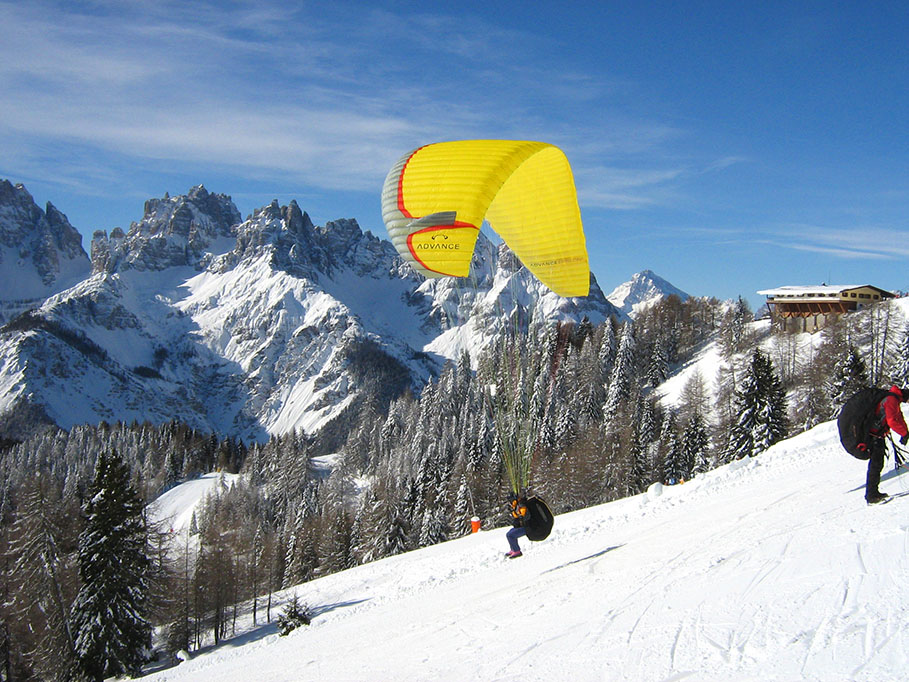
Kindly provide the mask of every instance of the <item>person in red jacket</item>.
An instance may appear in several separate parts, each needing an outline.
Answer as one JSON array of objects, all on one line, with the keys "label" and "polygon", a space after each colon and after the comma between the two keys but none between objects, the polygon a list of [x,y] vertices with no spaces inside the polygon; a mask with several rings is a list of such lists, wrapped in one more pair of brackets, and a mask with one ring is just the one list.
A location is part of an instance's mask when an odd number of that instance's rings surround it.
[{"label": "person in red jacket", "polygon": [[909,400],[909,388],[900,388],[894,385],[890,388],[890,393],[881,400],[876,409],[876,422],[871,431],[872,438],[866,479],[865,498],[868,504],[875,504],[886,500],[889,496],[878,490],[885,457],[885,437],[891,430],[900,436],[900,443],[904,445],[909,441],[909,430],[901,410],[900,404]]}]

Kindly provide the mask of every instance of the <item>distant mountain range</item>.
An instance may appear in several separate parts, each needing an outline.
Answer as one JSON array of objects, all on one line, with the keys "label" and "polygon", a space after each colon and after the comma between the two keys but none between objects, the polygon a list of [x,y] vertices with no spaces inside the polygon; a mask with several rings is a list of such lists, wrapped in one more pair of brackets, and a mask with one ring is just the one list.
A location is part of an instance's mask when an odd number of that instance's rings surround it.
[{"label": "distant mountain range", "polygon": [[147,200],[142,219],[124,230],[94,232],[88,259],[79,234],[51,203],[42,212],[24,187],[0,180],[0,412],[2,437],[22,437],[44,423],[68,428],[80,423],[180,420],[198,429],[255,441],[295,429],[313,433],[342,432],[346,418],[370,400],[386,400],[408,389],[418,391],[449,362],[466,352],[474,358],[513,321],[589,320],[596,325],[611,316],[624,317],[624,304],[632,300],[630,311],[648,299],[679,291],[648,271],[633,279],[650,282],[649,288],[631,286],[620,308],[605,297],[592,273],[589,297],[562,299],[538,283],[504,245],[496,246],[481,233],[469,279],[424,279],[403,263],[390,242],[362,231],[354,219],[340,219],[317,227],[294,201],[284,207],[273,201],[243,220],[229,196],[194,187],[185,195]]}]

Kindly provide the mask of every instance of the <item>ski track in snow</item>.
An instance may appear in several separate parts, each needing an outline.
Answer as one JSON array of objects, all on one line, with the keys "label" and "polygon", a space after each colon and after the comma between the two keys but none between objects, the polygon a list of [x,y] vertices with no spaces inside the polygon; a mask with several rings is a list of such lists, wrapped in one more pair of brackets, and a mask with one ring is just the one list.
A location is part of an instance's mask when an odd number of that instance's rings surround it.
[{"label": "ski track in snow", "polygon": [[[151,676],[149,680],[224,682],[303,680],[345,681],[451,680],[526,681],[813,680],[826,682],[908,680],[909,580],[908,498],[867,508],[861,487],[865,465],[841,452],[832,422],[778,445],[755,459],[736,462],[654,496],[642,495],[557,517],[553,534],[541,544],[522,541],[524,558],[506,561],[505,528],[495,529],[328,576],[280,593],[278,606],[295,592],[316,612],[312,625],[278,638],[273,625],[254,628],[245,615],[246,635]],[[890,494],[909,489],[909,476],[887,475],[881,487]]]}]

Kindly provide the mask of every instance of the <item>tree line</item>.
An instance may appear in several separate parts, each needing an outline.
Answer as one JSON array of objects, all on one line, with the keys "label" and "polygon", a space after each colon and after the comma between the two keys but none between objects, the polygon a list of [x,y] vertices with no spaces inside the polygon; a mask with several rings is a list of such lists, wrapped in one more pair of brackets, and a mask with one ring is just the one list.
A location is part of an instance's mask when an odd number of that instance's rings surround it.
[{"label": "tree line", "polygon": [[[9,444],[0,452],[0,590],[0,680],[92,680],[119,673],[136,674],[150,655],[153,630],[158,650],[191,651],[232,636],[241,613],[260,623],[275,619],[272,596],[276,591],[353,566],[467,534],[475,515],[489,528],[505,523],[504,504],[509,494],[508,452],[519,450],[533,491],[546,498],[557,514],[639,493],[653,482],[678,483],[737,458],[756,456],[779,440],[834,417],[841,403],[861,384],[909,381],[909,336],[903,319],[888,303],[842,319],[810,339],[783,333],[757,334],[747,303],[668,297],[626,322],[547,324],[517,313],[510,330],[473,364],[464,353],[419,393],[374,400],[347,429],[343,446],[326,452],[323,441],[295,431],[253,445],[196,432],[182,424],[104,424],[46,431],[25,442]],[[221,480],[193,517],[189,533],[181,535],[151,523],[146,504],[179,482],[214,471],[241,475]],[[713,375],[685,369],[713,340],[718,348]],[[672,405],[659,391],[670,374],[687,377]]]}]

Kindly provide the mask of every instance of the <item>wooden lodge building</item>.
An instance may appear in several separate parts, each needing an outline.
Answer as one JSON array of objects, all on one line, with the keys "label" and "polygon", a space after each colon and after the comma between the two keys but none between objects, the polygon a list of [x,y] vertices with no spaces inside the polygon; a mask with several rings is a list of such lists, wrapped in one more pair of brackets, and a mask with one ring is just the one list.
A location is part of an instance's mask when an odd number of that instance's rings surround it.
[{"label": "wooden lodge building", "polygon": [[894,293],[869,285],[855,285],[849,286],[822,285],[818,286],[786,286],[756,292],[767,297],[767,303],[773,319],[779,321],[781,325],[794,331],[815,332],[847,312],[857,311],[886,299],[895,298]]}]

